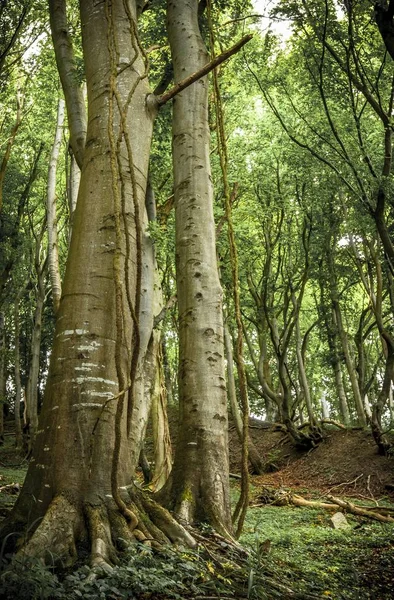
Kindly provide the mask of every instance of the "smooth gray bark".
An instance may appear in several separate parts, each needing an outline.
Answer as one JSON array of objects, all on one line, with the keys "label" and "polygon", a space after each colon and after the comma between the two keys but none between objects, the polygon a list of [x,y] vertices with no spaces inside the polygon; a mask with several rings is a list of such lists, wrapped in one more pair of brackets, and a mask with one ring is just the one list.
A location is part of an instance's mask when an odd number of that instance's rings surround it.
[{"label": "smooth gray bark", "polygon": [[56,314],[59,308],[61,295],[61,281],[59,263],[58,238],[57,227],[57,211],[56,182],[57,166],[63,134],[63,127],[65,112],[65,103],[63,99],[58,99],[57,120],[54,140],[51,151],[48,170],[47,193],[47,217],[48,239],[48,268],[52,292],[52,296],[55,314]]},{"label": "smooth gray bark", "polygon": [[[176,96],[173,105],[173,147],[176,226],[176,272],[179,314],[179,377],[180,423],[173,471],[170,503],[178,516],[186,522],[193,522],[196,518],[208,521],[217,529],[228,535],[231,530],[228,469],[227,424],[227,404],[224,363],[222,293],[217,270],[213,208],[213,192],[210,167],[209,150],[210,133],[208,123],[208,80],[204,77]],[[198,0],[169,0],[167,4],[167,24],[173,62],[175,84],[196,71],[208,62],[207,52],[200,34],[198,22]]]}]

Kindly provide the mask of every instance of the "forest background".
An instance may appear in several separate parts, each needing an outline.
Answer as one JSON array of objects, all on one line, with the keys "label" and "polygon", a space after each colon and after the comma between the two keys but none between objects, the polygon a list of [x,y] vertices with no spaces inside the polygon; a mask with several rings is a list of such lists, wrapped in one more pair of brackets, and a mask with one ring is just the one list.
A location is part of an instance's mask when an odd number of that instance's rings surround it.
[{"label": "forest background", "polygon": [[[249,2],[193,3],[195,22],[182,3],[131,3],[106,3],[107,49],[101,50],[89,24],[95,16],[94,6],[50,1],[51,24],[47,7],[28,2],[2,3],[1,76],[0,259],[0,436],[4,414],[14,414],[17,447],[31,454],[38,435],[52,424],[47,415],[39,422],[57,320],[63,316],[70,325],[55,335],[80,344],[71,389],[62,392],[83,415],[67,424],[70,440],[92,428],[114,399],[109,426],[113,456],[97,472],[97,481],[112,493],[121,514],[130,525],[130,510],[115,491],[128,477],[119,474],[119,465],[128,461],[127,474],[144,461],[143,442],[149,413],[152,417],[155,454],[149,479],[159,498],[189,523],[201,515],[225,536],[230,532],[228,481],[224,482],[221,501],[215,503],[215,477],[227,480],[224,395],[203,370],[212,367],[223,380],[223,340],[226,348],[227,392],[233,418],[244,447],[244,478],[238,512],[240,532],[247,503],[247,459],[256,473],[265,469],[246,432],[249,413],[283,425],[295,445],[308,451],[322,441],[324,423],[370,428],[380,454],[391,452],[390,433],[394,416],[392,385],[394,375],[393,284],[392,118],[394,97],[392,68],[393,2],[278,2],[270,17],[273,23],[286,23],[292,34],[285,42]],[[203,208],[196,220],[192,212],[180,214],[184,139],[200,130],[210,127],[214,222]],[[97,308],[101,337],[107,325],[115,331],[118,350],[107,365],[109,350],[92,361],[103,370],[87,374],[98,334],[87,336],[75,315],[84,309],[70,300],[93,274],[112,283],[99,293],[112,295],[115,303]],[[92,179],[107,169],[108,179],[85,185],[81,194],[103,194],[118,180],[119,212],[102,207],[101,223],[90,239],[104,231],[110,262],[86,252],[89,220],[95,220],[91,203],[81,226],[76,208],[81,165],[85,173],[89,148]],[[103,143],[91,131],[85,148],[83,105],[88,102],[92,123],[100,96],[85,87],[85,74],[99,86],[103,63],[111,75],[101,93],[110,100],[100,108],[116,123],[105,141],[109,159],[102,165]],[[203,289],[187,287],[191,275],[182,259],[187,235],[201,223],[199,253],[211,249]],[[211,87],[204,86],[210,112],[199,112],[204,100],[194,98],[195,82],[179,93],[175,85],[239,42],[230,60],[211,70]],[[219,423],[199,458],[190,459],[201,479],[199,486],[187,480],[184,469],[193,431],[208,431],[217,415]],[[103,534],[95,530],[96,503],[86,498],[82,501],[92,540],[93,563],[111,563],[111,542],[107,539],[104,551],[93,547]],[[165,406],[181,403],[181,434],[173,471]],[[210,56],[182,54],[182,35],[176,28],[178,15],[209,50]],[[137,94],[149,96],[147,68],[150,84],[160,109],[154,122],[145,116],[125,125],[126,110],[142,115]],[[59,465],[65,448],[51,432],[35,450],[34,461],[57,445],[51,469]],[[133,50],[137,76],[116,89],[117,81],[129,71],[127,53]],[[201,174],[188,192],[190,205],[205,194]],[[114,248],[135,297],[131,300],[111,255]],[[122,10],[133,42],[126,43],[117,29]],[[203,366],[182,377],[199,353],[210,353]],[[47,412],[56,408],[56,380],[61,371],[53,374]],[[27,546],[32,555],[42,554],[43,542],[34,534]],[[195,335],[181,333],[193,329],[189,294],[199,309]],[[118,437],[133,429],[130,460]],[[121,426],[123,400],[132,387],[128,422]],[[94,394],[97,413],[83,417],[87,396]],[[130,499],[141,513],[155,510],[137,495]],[[51,484],[45,479],[26,484],[29,495]],[[53,498],[65,498],[63,491],[45,501],[49,523],[53,523]],[[131,314],[121,317],[117,303],[121,295]],[[23,493],[9,530],[23,513]],[[215,347],[197,344],[201,330]],[[209,161],[202,164],[209,197]],[[197,282],[200,276],[196,257],[190,255]],[[116,374],[118,388],[113,391],[108,369]],[[74,514],[74,500],[67,499],[66,514]],[[184,230],[175,233],[175,210]],[[199,423],[187,410],[195,402]],[[89,31],[82,49],[81,24]],[[135,141],[147,131],[145,148]],[[139,240],[132,254],[129,237]],[[196,29],[198,7],[201,36]],[[73,56],[66,56],[71,39]],[[196,155],[207,159],[206,148]],[[55,350],[59,362],[67,357]],[[213,303],[219,315],[210,316]],[[70,273],[64,284],[66,262]],[[58,20],[62,9],[66,25]]]}]

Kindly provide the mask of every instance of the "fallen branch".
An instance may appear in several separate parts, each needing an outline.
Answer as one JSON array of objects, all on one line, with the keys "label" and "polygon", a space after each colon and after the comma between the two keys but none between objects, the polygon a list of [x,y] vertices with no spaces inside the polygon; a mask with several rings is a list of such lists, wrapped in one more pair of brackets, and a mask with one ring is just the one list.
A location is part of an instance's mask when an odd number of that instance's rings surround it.
[{"label": "fallen branch", "polygon": [[394,523],[394,518],[389,516],[385,516],[381,514],[373,512],[357,506],[348,501],[343,500],[330,495],[328,499],[336,505],[353,514],[366,517],[383,522],[389,523]]},{"label": "fallen branch", "polygon": [[5,491],[6,492],[13,494],[19,493],[20,489],[20,484],[18,483],[12,483],[0,487],[0,493]]},{"label": "fallen branch", "polygon": [[[330,495],[326,498],[331,502],[312,501],[295,494],[281,490],[265,488],[263,495],[259,497],[263,500],[261,503],[252,505],[252,509],[266,505],[283,506],[291,504],[295,506],[338,511],[338,507],[344,511],[356,515],[387,523],[394,523],[394,518],[388,515],[383,513],[392,512],[393,509],[385,509],[385,507],[374,507],[368,508],[356,506],[352,503]],[[377,512],[380,508],[381,512]]]},{"label": "fallen branch", "polygon": [[335,426],[343,430],[347,430],[347,427],[341,423],[340,423],[337,421],[330,419],[323,419],[319,422],[322,424],[326,424]]}]

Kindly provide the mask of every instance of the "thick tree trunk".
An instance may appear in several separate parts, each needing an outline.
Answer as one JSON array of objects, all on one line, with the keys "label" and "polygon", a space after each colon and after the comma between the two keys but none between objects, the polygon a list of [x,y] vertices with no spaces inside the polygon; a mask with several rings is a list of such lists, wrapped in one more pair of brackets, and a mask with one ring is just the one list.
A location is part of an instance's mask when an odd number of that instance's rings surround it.
[{"label": "thick tree trunk", "polygon": [[[227,404],[224,365],[222,294],[217,271],[213,209],[213,193],[209,161],[208,82],[205,76],[174,98],[173,129],[174,180],[176,220],[176,266],[179,314],[180,362],[179,369],[180,425],[168,503],[183,521],[205,520],[227,536],[231,531],[228,468],[227,425]],[[169,0],[167,6],[169,40],[173,59],[175,84],[196,71],[209,61],[198,25],[198,0]]]},{"label": "thick tree trunk", "polygon": [[[26,555],[61,557],[67,565],[76,559],[76,541],[90,537],[92,565],[106,565],[114,558],[114,546],[134,539],[179,540],[193,543],[190,537],[166,512],[131,486],[127,487],[133,475],[131,467],[126,402],[133,375],[130,371],[136,337],[135,315],[139,313],[136,306],[141,228],[140,216],[143,212],[153,116],[145,103],[148,91],[144,61],[136,33],[136,1],[116,0],[98,3],[94,0],[80,2],[84,57],[88,90],[89,122],[80,189],[56,329],[50,369],[34,452],[22,491],[11,515],[2,528],[3,535],[23,529],[31,536],[23,550]],[[147,512],[152,519],[140,518],[140,511]]]},{"label": "thick tree trunk", "polygon": [[57,166],[62,139],[65,108],[65,104],[63,99],[59,99],[58,106],[56,128],[53,145],[51,151],[48,173],[47,192],[47,217],[48,239],[48,266],[54,309],[56,315],[59,308],[61,295],[61,283],[59,262],[57,226],[56,193],[56,180]]}]

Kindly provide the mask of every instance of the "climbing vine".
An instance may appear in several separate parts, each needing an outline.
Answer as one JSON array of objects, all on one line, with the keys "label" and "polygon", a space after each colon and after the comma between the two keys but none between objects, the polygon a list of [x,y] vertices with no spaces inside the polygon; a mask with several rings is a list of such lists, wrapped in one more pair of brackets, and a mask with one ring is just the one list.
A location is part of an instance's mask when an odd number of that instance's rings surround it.
[{"label": "climbing vine", "polygon": [[[213,69],[213,81],[215,108],[217,141],[223,184],[225,207],[229,244],[232,281],[232,289],[237,332],[236,355],[239,379],[239,385],[243,417],[242,466],[241,493],[233,515],[233,520],[236,525],[236,534],[238,538],[241,533],[249,501],[248,443],[249,419],[249,406],[246,375],[243,357],[243,332],[240,303],[238,254],[232,217],[231,194],[228,177],[228,157],[222,101],[217,69]],[[207,5],[211,53],[214,59],[215,51],[215,37],[212,22],[212,13],[211,0]]]}]

